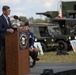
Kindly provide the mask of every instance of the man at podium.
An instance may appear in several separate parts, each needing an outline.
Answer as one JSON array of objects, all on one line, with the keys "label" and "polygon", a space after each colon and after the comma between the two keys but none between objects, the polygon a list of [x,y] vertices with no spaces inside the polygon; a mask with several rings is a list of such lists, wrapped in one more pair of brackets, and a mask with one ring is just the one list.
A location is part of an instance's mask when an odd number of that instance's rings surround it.
[{"label": "man at podium", "polygon": [[5,75],[6,67],[5,53],[5,37],[6,33],[13,33],[14,31],[12,28],[10,20],[8,16],[9,14],[10,16],[10,7],[8,6],[3,6],[2,8],[2,12],[3,12],[1,16],[0,17],[0,75]]}]

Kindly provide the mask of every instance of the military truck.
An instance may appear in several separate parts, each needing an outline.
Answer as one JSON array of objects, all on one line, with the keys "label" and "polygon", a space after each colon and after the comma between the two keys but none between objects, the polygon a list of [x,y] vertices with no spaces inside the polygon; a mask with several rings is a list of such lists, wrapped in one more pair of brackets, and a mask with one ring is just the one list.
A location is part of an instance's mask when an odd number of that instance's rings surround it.
[{"label": "military truck", "polygon": [[[50,18],[50,23],[53,23],[55,25],[59,25],[61,32],[62,33],[58,35],[57,33],[56,35],[54,31],[53,35],[54,33],[55,35],[54,36],[55,42],[58,43],[59,43],[58,49],[61,50],[68,50],[68,49],[70,45],[70,40],[72,40],[76,39],[76,35],[75,37],[76,33],[76,19],[74,18],[58,18],[56,17],[57,15],[56,13],[55,17],[52,17],[52,15],[55,13],[51,12],[48,13],[46,12],[42,13],[37,13],[38,15],[42,15],[46,16]],[[48,16],[49,14],[50,16]],[[51,28],[50,29],[51,31]]]},{"label": "military truck", "polygon": [[[60,29],[58,25],[56,25],[48,23],[31,23],[30,25],[30,29],[33,33],[35,37],[35,42],[40,42],[42,46],[44,52],[49,51],[47,50],[57,49],[58,45],[59,44],[55,42],[54,33],[53,32],[54,30],[55,34],[61,34],[59,30]],[[50,28],[51,28],[51,29],[50,30]],[[51,30],[52,30],[52,31],[51,32]],[[56,31],[57,31],[57,32],[56,33]]]}]

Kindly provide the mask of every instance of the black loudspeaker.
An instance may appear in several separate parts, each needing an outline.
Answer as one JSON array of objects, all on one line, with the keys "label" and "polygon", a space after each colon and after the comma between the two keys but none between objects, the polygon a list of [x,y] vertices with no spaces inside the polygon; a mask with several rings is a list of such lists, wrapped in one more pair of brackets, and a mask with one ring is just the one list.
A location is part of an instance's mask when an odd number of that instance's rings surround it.
[{"label": "black loudspeaker", "polygon": [[76,69],[69,70],[65,71],[61,71],[61,72],[54,73],[52,69],[44,69],[42,74],[39,75],[76,75]]},{"label": "black loudspeaker", "polygon": [[51,69],[43,69],[43,73],[40,75],[54,75],[53,70]]},{"label": "black loudspeaker", "polygon": [[76,69],[72,69],[74,70],[70,70],[59,72],[58,72],[53,75],[76,75]]}]

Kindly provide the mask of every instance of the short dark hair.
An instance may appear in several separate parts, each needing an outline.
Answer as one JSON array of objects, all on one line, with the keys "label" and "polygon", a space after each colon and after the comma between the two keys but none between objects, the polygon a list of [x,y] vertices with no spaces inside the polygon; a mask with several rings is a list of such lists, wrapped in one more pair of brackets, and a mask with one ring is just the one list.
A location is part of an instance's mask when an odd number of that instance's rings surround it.
[{"label": "short dark hair", "polygon": [[10,7],[8,6],[3,6],[2,9],[2,11],[7,11],[5,10],[10,9]]}]

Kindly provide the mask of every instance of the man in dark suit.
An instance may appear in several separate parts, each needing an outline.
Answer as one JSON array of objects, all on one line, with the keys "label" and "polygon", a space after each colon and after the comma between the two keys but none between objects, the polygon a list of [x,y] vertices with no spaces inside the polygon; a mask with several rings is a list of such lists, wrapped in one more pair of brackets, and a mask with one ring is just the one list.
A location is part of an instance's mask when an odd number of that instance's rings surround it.
[{"label": "man in dark suit", "polygon": [[12,28],[10,20],[8,16],[9,14],[10,16],[10,7],[8,6],[3,6],[2,9],[3,13],[0,17],[0,75],[6,75],[4,74],[6,70],[6,66],[5,55],[5,37],[6,33],[13,33],[14,31]]}]

